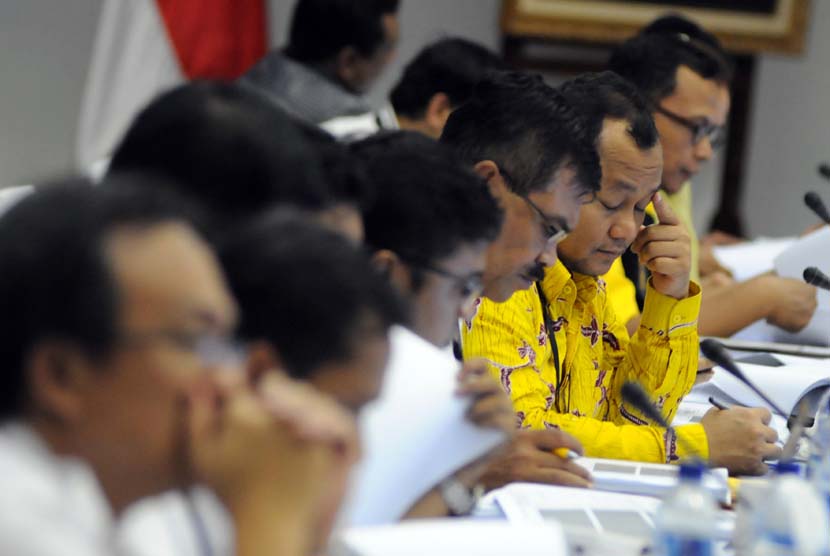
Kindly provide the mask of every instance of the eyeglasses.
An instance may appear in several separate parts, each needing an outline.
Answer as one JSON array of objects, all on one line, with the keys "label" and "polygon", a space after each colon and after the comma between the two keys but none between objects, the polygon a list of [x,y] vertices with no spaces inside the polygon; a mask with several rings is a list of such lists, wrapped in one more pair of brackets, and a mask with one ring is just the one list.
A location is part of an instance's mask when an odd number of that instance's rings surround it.
[{"label": "eyeglasses", "polygon": [[458,290],[464,304],[470,302],[481,295],[483,289],[482,282],[482,278],[480,274],[473,274],[466,276],[462,276],[436,266],[422,263],[409,263],[413,266],[426,271],[455,281]]},{"label": "eyeglasses", "polygon": [[245,360],[247,351],[244,345],[229,337],[221,335],[189,332],[173,330],[154,330],[152,331],[129,332],[122,335],[120,339],[121,344],[131,348],[141,348],[157,342],[166,343],[179,350],[194,354],[204,366],[232,366],[242,364]]},{"label": "eyeglasses", "polygon": [[527,196],[521,195],[520,197],[532,208],[541,220],[545,236],[549,243],[557,243],[564,239],[568,235],[569,231],[565,229],[558,224],[550,220],[548,216]]},{"label": "eyeglasses", "polygon": [[698,145],[704,138],[708,138],[713,148],[721,147],[725,143],[726,135],[724,127],[710,123],[701,123],[692,121],[664,108],[658,104],[654,103],[655,110],[677,123],[687,128],[692,134],[692,145]]}]

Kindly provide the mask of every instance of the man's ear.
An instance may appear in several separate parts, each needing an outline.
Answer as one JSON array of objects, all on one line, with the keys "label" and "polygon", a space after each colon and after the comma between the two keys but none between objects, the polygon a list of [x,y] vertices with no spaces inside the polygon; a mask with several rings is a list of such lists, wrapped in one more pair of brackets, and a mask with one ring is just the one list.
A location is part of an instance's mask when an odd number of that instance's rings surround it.
[{"label": "man's ear", "polygon": [[387,249],[380,249],[373,254],[371,260],[373,266],[382,274],[386,277],[389,281],[400,293],[405,294],[410,292],[412,288],[411,275],[408,265],[402,261],[398,255],[392,251]]},{"label": "man's ear", "polygon": [[273,345],[269,341],[261,340],[250,343],[247,347],[246,374],[249,382],[252,386],[256,386],[266,374],[273,372],[287,374],[283,359]]},{"label": "man's ear", "polygon": [[489,187],[491,194],[497,199],[503,199],[509,191],[506,181],[497,164],[491,160],[484,160],[475,164],[473,168],[474,172],[486,181]]},{"label": "man's ear", "polygon": [[360,64],[361,56],[354,47],[346,46],[339,51],[335,60],[335,72],[339,80],[347,85],[352,89],[358,89],[357,84],[360,80]]},{"label": "man's ear", "polygon": [[37,415],[44,416],[59,423],[72,423],[81,418],[85,409],[84,393],[94,386],[94,369],[91,369],[89,358],[80,351],[78,347],[61,341],[46,341],[37,345],[30,353],[24,364],[26,369],[27,410]]},{"label": "man's ear", "polygon": [[440,137],[441,133],[452,111],[452,106],[449,98],[444,92],[438,92],[431,97],[425,110],[424,116],[424,120],[428,127],[435,132],[435,136]]}]

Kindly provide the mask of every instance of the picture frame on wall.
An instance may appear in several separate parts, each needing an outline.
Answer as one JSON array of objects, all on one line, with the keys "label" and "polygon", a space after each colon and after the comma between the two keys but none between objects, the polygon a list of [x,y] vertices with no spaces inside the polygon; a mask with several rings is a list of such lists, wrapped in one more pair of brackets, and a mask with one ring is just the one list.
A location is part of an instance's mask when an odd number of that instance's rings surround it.
[{"label": "picture frame on wall", "polygon": [[631,36],[651,21],[669,12],[679,13],[697,22],[717,36],[728,50],[737,53],[767,53],[800,54],[804,48],[810,0],[559,0],[504,0],[502,16],[502,30],[506,36],[594,43],[617,43]]}]

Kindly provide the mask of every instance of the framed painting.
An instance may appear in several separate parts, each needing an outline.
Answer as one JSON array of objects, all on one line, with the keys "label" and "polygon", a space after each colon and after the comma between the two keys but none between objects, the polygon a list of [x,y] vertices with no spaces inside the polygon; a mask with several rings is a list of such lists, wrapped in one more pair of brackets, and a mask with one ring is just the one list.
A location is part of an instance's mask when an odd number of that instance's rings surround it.
[{"label": "framed painting", "polygon": [[503,0],[502,27],[505,36],[593,43],[617,43],[629,37],[655,18],[668,12],[679,13],[696,21],[719,38],[729,51],[748,54],[766,52],[796,54],[803,52],[810,0],[559,0]]}]

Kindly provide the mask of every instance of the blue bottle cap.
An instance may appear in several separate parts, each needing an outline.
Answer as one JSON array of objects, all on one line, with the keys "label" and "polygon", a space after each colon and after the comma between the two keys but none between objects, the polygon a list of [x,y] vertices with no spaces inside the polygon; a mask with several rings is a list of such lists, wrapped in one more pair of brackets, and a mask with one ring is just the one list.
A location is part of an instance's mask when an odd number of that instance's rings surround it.
[{"label": "blue bottle cap", "polygon": [[700,481],[702,478],[706,467],[701,463],[682,463],[680,467],[679,475],[681,480],[691,480]]},{"label": "blue bottle cap", "polygon": [[799,464],[793,461],[780,461],[776,467],[778,475],[792,474],[801,475],[801,470]]}]

